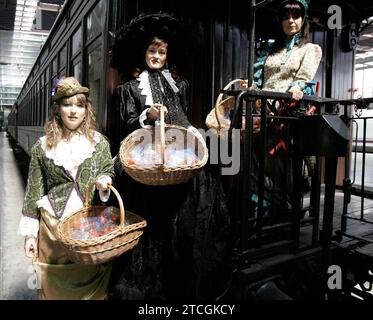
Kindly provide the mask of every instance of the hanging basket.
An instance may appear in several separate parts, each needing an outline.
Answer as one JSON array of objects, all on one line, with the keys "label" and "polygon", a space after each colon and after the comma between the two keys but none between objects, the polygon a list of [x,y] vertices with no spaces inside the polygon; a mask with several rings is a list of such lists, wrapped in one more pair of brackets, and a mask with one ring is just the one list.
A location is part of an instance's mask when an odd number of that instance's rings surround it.
[{"label": "hanging basket", "polygon": [[[215,104],[214,108],[210,111],[206,118],[205,124],[214,134],[222,138],[226,138],[230,125],[229,113],[234,107],[235,101],[235,97],[231,96],[223,100],[224,93],[220,93],[217,98]],[[235,79],[228,83],[222,90],[227,90],[236,83],[242,83],[242,79]]]},{"label": "hanging basket", "polygon": [[[146,225],[146,221],[141,217],[129,211],[125,212],[123,202],[117,190],[112,186],[108,186],[114,193],[119,203],[119,208],[104,206],[92,206],[88,205],[89,194],[94,185],[93,183],[88,189],[86,193],[84,207],[58,223],[57,230],[57,235],[58,239],[64,246],[67,250],[69,258],[74,262],[78,264],[100,264],[111,260],[134,248],[138,243],[143,232],[143,229]],[[78,239],[73,236],[73,232],[79,229],[79,225],[88,218],[101,218],[108,210],[114,215],[120,216],[120,221],[119,225],[115,226],[114,230],[101,236],[94,237],[87,239]]]},{"label": "hanging basket", "polygon": [[[134,131],[123,140],[121,144],[119,154],[124,171],[135,180],[143,184],[156,186],[182,184],[188,181],[196,175],[204,166],[207,162],[208,158],[208,150],[205,142],[202,136],[192,131],[180,126],[164,124],[164,111],[161,107],[160,118],[160,124],[159,129],[153,128],[142,128]],[[144,136],[154,145],[157,141],[160,141],[159,147],[160,159],[159,163],[152,163],[146,166],[137,164],[131,162],[130,153],[137,145],[144,143]],[[169,167],[165,162],[165,152],[166,146],[171,144],[178,150],[192,149],[197,157],[197,161],[191,165],[185,164]]]}]

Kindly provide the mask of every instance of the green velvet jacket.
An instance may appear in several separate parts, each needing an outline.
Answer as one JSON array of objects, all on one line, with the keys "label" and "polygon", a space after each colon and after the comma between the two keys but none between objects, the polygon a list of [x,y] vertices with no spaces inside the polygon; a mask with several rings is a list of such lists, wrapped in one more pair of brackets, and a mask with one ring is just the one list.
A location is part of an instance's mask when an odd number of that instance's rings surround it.
[{"label": "green velvet jacket", "polygon": [[[84,196],[89,186],[101,175],[106,175],[114,177],[114,170],[108,141],[100,134],[100,142],[96,144],[92,157],[87,159],[80,165],[76,176],[76,180],[61,166],[56,165],[53,160],[46,157],[45,152],[42,147],[40,139],[33,145],[27,184],[22,212],[23,215],[33,218],[39,219],[40,215],[40,210],[37,206],[36,202],[46,195],[47,196],[57,217],[61,217],[63,213],[69,197],[74,187],[84,203]],[[89,196],[89,203],[92,204],[99,202],[98,192],[92,190]]]}]

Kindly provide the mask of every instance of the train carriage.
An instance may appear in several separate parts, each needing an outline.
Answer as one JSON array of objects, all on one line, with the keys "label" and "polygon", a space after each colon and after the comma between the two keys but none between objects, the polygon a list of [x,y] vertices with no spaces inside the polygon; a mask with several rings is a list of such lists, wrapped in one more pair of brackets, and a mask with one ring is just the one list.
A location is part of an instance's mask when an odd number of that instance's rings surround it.
[{"label": "train carriage", "polygon": [[[56,21],[19,96],[18,123],[19,143],[27,153],[35,141],[42,133],[42,127],[47,117],[51,91],[56,79],[63,76],[72,75],[91,88],[93,105],[97,108],[98,121],[102,130],[117,144],[118,126],[113,120],[117,118],[111,106],[111,98],[115,87],[123,81],[117,71],[111,67],[112,48],[116,31],[140,13],[146,13],[162,11],[169,12],[180,18],[193,37],[194,43],[188,44],[191,54],[188,72],[184,75],[190,83],[193,108],[190,115],[191,121],[200,127],[212,105],[218,89],[231,77],[237,78],[245,77],[247,66],[247,50],[246,11],[239,8],[245,7],[245,1],[228,2],[223,6],[217,6],[210,2],[202,9],[196,1],[187,2],[169,1],[155,2],[151,5],[145,1],[102,1],[66,1],[59,16]],[[226,16],[227,8],[231,14]],[[123,52],[123,59],[127,58]]]}]

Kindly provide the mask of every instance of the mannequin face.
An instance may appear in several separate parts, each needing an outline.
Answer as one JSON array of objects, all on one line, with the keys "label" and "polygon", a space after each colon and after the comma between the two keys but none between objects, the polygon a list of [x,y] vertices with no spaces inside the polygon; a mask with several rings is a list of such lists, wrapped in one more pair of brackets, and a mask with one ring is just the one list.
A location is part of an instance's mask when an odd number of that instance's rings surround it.
[{"label": "mannequin face", "polygon": [[292,14],[288,14],[290,15],[284,17],[282,20],[282,24],[283,32],[288,36],[292,36],[299,32],[301,30],[302,24],[302,20],[303,20],[301,16],[296,16]]},{"label": "mannequin face", "polygon": [[76,95],[68,98],[62,99],[61,103],[59,108],[62,121],[65,127],[71,130],[77,130],[81,125],[86,115],[86,109],[84,105],[77,100]]},{"label": "mannequin face", "polygon": [[165,65],[167,58],[167,48],[168,44],[162,41],[159,45],[157,44],[150,44],[147,49],[145,55],[145,59],[147,64],[150,69],[160,69]]}]

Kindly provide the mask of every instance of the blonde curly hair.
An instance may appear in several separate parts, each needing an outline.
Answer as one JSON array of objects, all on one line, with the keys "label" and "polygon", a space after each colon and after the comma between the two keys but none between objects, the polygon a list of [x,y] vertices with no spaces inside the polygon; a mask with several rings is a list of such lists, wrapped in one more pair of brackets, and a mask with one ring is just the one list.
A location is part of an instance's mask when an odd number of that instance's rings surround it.
[{"label": "blonde curly hair", "polygon": [[96,119],[92,105],[90,100],[87,94],[83,93],[79,93],[69,97],[65,97],[55,101],[52,105],[50,112],[49,118],[44,127],[45,132],[46,136],[46,143],[47,149],[51,149],[55,147],[61,139],[65,139],[69,140],[74,131],[64,130],[64,126],[60,114],[60,107],[64,104],[68,104],[70,99],[76,98],[79,104],[85,106],[86,114],[84,120],[78,129],[80,133],[84,135],[88,140],[94,143],[94,134],[97,128],[97,124]]}]

